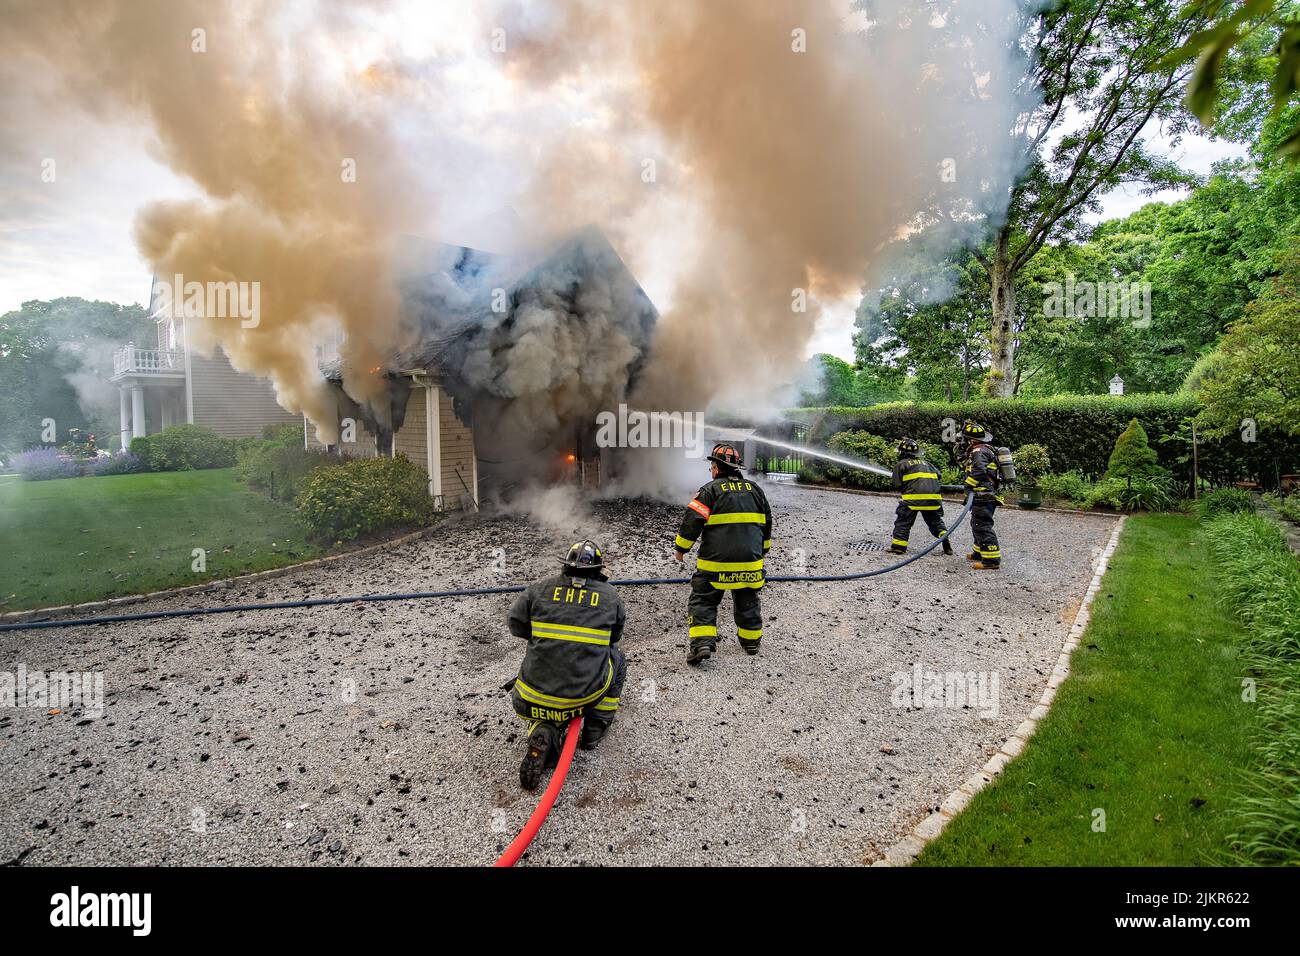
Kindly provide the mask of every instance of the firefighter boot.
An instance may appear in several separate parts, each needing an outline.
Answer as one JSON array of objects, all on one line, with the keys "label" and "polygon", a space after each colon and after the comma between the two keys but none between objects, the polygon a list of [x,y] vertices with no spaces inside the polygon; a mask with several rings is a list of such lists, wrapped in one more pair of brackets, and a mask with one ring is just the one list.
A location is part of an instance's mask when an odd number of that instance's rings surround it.
[{"label": "firefighter boot", "polygon": [[691,664],[698,664],[710,658],[716,649],[715,639],[692,639],[689,643],[689,647],[686,661]]},{"label": "firefighter boot", "polygon": [[955,553],[949,540],[945,537],[942,544],[942,550],[944,555],[951,556]]},{"label": "firefighter boot", "polygon": [[888,550],[889,553],[900,555],[906,554],[906,546],[901,547],[895,544],[892,544]]},{"label": "firefighter boot", "polygon": [[579,747],[586,751],[594,750],[607,732],[612,721],[593,717],[588,717],[584,722],[579,741]]},{"label": "firefighter boot", "polygon": [[968,561],[977,562],[981,561],[981,556],[977,550],[972,550],[972,552],[966,556]]},{"label": "firefighter boot", "polygon": [[554,725],[546,722],[540,722],[529,734],[526,753],[520,767],[520,784],[523,789],[531,791],[537,788],[547,767],[553,766],[558,756],[559,729]]}]

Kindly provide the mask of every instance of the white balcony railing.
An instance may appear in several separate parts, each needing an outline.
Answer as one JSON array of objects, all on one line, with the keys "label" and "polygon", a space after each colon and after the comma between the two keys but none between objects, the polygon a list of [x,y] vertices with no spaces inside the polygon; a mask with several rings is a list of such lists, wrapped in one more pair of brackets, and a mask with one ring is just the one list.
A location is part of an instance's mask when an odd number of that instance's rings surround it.
[{"label": "white balcony railing", "polygon": [[179,350],[169,350],[143,349],[128,345],[117,350],[114,356],[114,377],[132,374],[157,375],[184,374],[184,356]]}]

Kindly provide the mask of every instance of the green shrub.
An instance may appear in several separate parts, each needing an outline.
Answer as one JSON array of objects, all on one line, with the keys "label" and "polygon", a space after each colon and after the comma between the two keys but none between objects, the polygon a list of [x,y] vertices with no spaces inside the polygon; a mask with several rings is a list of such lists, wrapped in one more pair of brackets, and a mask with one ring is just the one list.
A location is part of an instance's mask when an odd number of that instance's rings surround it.
[{"label": "green shrub", "polygon": [[1116,495],[1121,510],[1128,512],[1141,510],[1148,511],[1164,511],[1172,509],[1178,501],[1178,496],[1174,493],[1172,480],[1165,476],[1154,475],[1134,478],[1125,482]]},{"label": "green shrub", "polygon": [[275,499],[293,501],[303,489],[306,478],[320,468],[340,463],[339,457],[322,450],[307,450],[302,447],[301,441],[296,445],[283,445],[264,439],[256,447],[241,451],[236,477],[250,487],[267,493]]},{"label": "green shrub", "polygon": [[1242,513],[1253,513],[1256,509],[1255,501],[1249,491],[1230,487],[1213,489],[1201,497],[1197,505],[1197,511],[1203,518],[1212,518],[1223,514]]},{"label": "green shrub", "polygon": [[1126,487],[1126,483],[1118,479],[1104,479],[1090,485],[1081,503],[1086,510],[1105,509],[1122,510],[1123,504],[1121,493]]},{"label": "green shrub", "polygon": [[304,443],[304,427],[300,424],[265,425],[262,434],[262,439],[278,445],[303,447]]},{"label": "green shrub", "polygon": [[803,483],[810,484],[822,484],[826,482],[826,476],[823,470],[815,465],[810,463],[805,463],[798,471],[798,480]]},{"label": "green shrub", "polygon": [[235,442],[220,436],[210,429],[202,426],[186,424],[167,427],[154,435],[132,440],[130,451],[147,471],[180,471],[230,467],[236,463]]},{"label": "green shrub", "polygon": [[1268,519],[1251,513],[1224,513],[1206,524],[1204,537],[1211,554],[1222,599],[1247,625],[1247,641],[1241,661],[1254,681],[1255,728],[1251,740],[1254,757],[1249,774],[1231,795],[1231,810],[1238,826],[1231,840],[1254,864],[1300,864],[1300,562],[1287,546],[1280,528]]},{"label": "green shrub", "polygon": [[[1200,408],[1190,395],[1137,394],[1120,396],[1103,395],[974,400],[965,402],[900,402],[861,407],[808,408],[787,410],[788,417],[807,425],[808,444],[823,444],[838,431],[864,430],[892,441],[905,436],[942,443],[947,419],[958,424],[967,416],[983,422],[993,431],[997,444],[1014,448],[1030,442],[1044,445],[1057,472],[1078,471],[1088,478],[1105,474],[1115,440],[1135,417],[1145,429],[1161,466],[1171,471],[1179,482],[1190,487],[1191,457],[1191,431],[1188,423]],[[1200,435],[1199,475],[1212,484],[1228,484],[1248,476],[1271,488],[1279,473],[1300,472],[1300,443],[1282,433],[1260,430],[1254,442],[1244,442],[1238,433],[1210,440]]]},{"label": "green shrub", "polygon": [[1031,487],[1041,487],[1041,481],[1050,471],[1051,461],[1048,452],[1041,444],[1028,443],[1019,447],[1012,455],[1019,483]]},{"label": "green shrub", "polygon": [[1093,485],[1078,471],[1070,471],[1063,474],[1047,474],[1040,479],[1038,485],[1046,498],[1070,502],[1081,507]]},{"label": "green shrub", "polygon": [[1149,445],[1147,434],[1135,417],[1116,440],[1112,453],[1109,459],[1106,478],[1118,478],[1129,480],[1140,477],[1147,477],[1163,474],[1164,470],[1159,466],[1157,454]]},{"label": "green shrub", "polygon": [[394,457],[358,458],[315,470],[307,479],[297,503],[305,521],[316,537],[337,540],[351,540],[360,536],[394,528],[426,525],[435,515],[434,502],[428,491],[428,480],[424,471],[403,456]]}]

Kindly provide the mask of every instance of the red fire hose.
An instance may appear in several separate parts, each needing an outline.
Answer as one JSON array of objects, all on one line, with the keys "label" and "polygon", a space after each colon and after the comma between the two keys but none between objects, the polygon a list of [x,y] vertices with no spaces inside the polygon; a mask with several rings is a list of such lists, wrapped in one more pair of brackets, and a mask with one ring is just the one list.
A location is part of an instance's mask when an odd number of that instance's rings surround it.
[{"label": "red fire hose", "polygon": [[495,863],[493,867],[512,867],[528,847],[545,821],[564,783],[576,749],[582,724],[582,716],[577,716],[568,724],[567,733],[561,755],[541,800],[518,835]]}]

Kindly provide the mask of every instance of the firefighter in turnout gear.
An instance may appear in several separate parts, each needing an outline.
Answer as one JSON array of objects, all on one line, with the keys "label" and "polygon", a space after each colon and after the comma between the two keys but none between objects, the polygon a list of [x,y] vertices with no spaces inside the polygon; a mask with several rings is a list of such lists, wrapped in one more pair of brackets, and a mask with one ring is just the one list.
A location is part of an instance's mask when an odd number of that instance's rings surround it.
[{"label": "firefighter in turnout gear", "polygon": [[732,592],[737,636],[741,645],[750,656],[758,653],[763,632],[759,591],[764,583],[764,557],[772,542],[772,513],[765,494],[758,485],[741,477],[741,456],[731,444],[724,442],[716,444],[707,459],[712,463],[712,480],[701,488],[688,505],[676,538],[676,558],[680,563],[697,541],[701,542],[688,605],[689,648],[686,661],[699,664],[716,651],[718,609],[725,591]]},{"label": "firefighter in turnout gear", "polygon": [[898,445],[899,461],[893,472],[893,485],[901,491],[901,499],[896,511],[896,520],[893,528],[890,552],[898,554],[905,554],[912,527],[919,513],[933,536],[942,540],[943,554],[953,555],[953,549],[947,538],[947,531],[944,521],[938,469],[920,457],[918,443],[910,438],[903,438]]},{"label": "firefighter in turnout gear", "polygon": [[994,514],[998,506],[1005,502],[1000,493],[1002,484],[996,450],[990,443],[993,437],[982,424],[969,420],[963,423],[960,459],[967,489],[974,492],[975,498],[971,512],[971,525],[975,548],[968,557],[977,569],[996,569],[1000,567],[1001,555],[998,539],[994,530]]},{"label": "firefighter in turnout gear", "polygon": [[618,644],[625,625],[625,611],[621,599],[603,571],[602,549],[589,540],[573,544],[564,560],[560,573],[529,585],[510,610],[507,623],[512,634],[529,642],[518,676],[513,682],[512,703],[517,714],[530,722],[526,753],[520,768],[520,784],[526,790],[536,789],[544,771],[558,760],[563,728],[574,716],[584,716],[580,745],[585,750],[593,749],[604,736],[617,711],[626,673],[626,659]]}]

